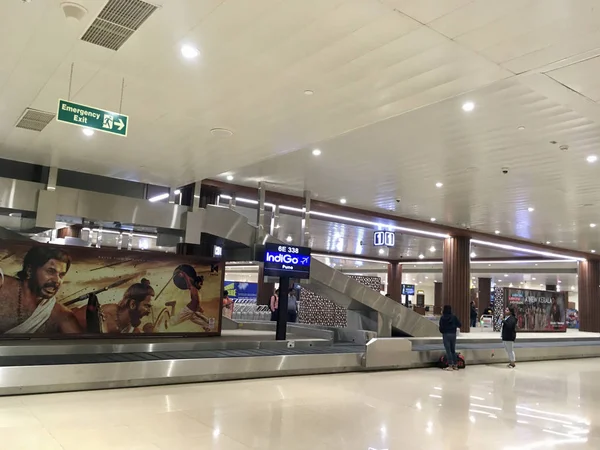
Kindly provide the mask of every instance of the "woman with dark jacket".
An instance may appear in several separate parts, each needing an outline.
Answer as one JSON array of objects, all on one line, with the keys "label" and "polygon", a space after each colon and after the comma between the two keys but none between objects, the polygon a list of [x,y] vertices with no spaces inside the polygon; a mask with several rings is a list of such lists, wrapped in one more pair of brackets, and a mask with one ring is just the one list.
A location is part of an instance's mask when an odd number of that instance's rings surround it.
[{"label": "woman with dark jacket", "polygon": [[501,334],[503,343],[505,347],[509,360],[509,367],[514,368],[515,366],[515,360],[514,343],[516,339],[517,329],[517,320],[515,316],[515,311],[513,307],[510,307],[506,309],[505,313],[507,317],[503,321]]},{"label": "woman with dark jacket", "polygon": [[443,308],[443,313],[439,323],[439,330],[442,335],[447,358],[448,366],[445,370],[458,370],[457,363],[456,347],[457,329],[461,327],[461,324],[459,320],[452,312],[451,306],[446,304]]}]

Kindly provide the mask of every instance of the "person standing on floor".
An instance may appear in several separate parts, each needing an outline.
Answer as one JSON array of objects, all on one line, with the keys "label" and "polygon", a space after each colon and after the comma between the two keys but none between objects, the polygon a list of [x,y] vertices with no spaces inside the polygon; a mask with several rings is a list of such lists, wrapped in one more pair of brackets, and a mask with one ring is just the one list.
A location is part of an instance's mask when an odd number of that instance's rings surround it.
[{"label": "person standing on floor", "polygon": [[453,313],[450,305],[445,305],[443,308],[443,313],[439,323],[439,330],[442,335],[447,358],[448,366],[445,370],[458,370],[457,363],[456,347],[457,329],[461,327],[461,324],[459,320]]},{"label": "person standing on floor", "polygon": [[272,296],[271,295],[270,303],[271,317],[271,321],[277,321],[278,313],[279,292],[278,288]]},{"label": "person standing on floor", "polygon": [[297,294],[296,289],[290,288],[288,296],[288,309],[287,313],[288,317],[288,323],[295,323],[297,320],[298,311]]},{"label": "person standing on floor", "polygon": [[516,339],[517,329],[517,320],[515,316],[515,311],[513,307],[508,307],[505,312],[506,317],[503,322],[502,326],[502,330],[501,334],[503,343],[507,353],[509,360],[509,367],[514,368],[515,366],[515,360],[514,343]]},{"label": "person standing on floor", "polygon": [[472,327],[476,327],[477,325],[478,312],[474,301],[471,301],[470,310],[470,326]]}]

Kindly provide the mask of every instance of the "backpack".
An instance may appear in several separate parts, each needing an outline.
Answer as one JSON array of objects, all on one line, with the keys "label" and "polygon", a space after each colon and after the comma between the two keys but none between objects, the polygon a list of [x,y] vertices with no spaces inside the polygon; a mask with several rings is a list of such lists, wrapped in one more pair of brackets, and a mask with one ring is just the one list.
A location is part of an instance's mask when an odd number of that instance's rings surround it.
[{"label": "backpack", "polygon": [[[465,359],[463,355],[459,353],[457,353],[457,366],[459,369],[463,369],[466,367],[466,363]],[[437,367],[443,369],[448,367],[447,358],[445,354],[439,358],[439,359],[437,363]]]}]

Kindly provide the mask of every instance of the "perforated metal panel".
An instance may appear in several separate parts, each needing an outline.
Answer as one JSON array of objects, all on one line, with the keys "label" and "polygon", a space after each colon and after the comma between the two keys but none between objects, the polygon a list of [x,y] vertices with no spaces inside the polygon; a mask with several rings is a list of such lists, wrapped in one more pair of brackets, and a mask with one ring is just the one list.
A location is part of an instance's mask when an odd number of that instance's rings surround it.
[{"label": "perforated metal panel", "polygon": [[139,0],[109,0],[105,7],[101,10],[98,16],[92,23],[81,38],[84,41],[110,49],[117,51],[150,16],[158,7],[152,4]]},{"label": "perforated metal panel", "polygon": [[49,112],[26,108],[23,114],[17,123],[16,127],[39,132],[43,130],[54,118],[55,114]]}]

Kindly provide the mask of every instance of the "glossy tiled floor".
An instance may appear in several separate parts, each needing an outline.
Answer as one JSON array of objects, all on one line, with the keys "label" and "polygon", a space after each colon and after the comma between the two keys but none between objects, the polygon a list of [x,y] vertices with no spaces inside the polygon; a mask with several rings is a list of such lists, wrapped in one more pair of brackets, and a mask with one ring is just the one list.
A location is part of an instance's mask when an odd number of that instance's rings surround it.
[{"label": "glossy tiled floor", "polygon": [[212,449],[225,450],[271,449],[310,450],[333,449],[356,450],[465,449],[600,449],[600,359],[521,364],[514,371],[502,366],[475,366],[459,372],[445,372],[435,369],[242,381],[121,390],[0,398],[0,449],[68,450],[184,450]]}]

